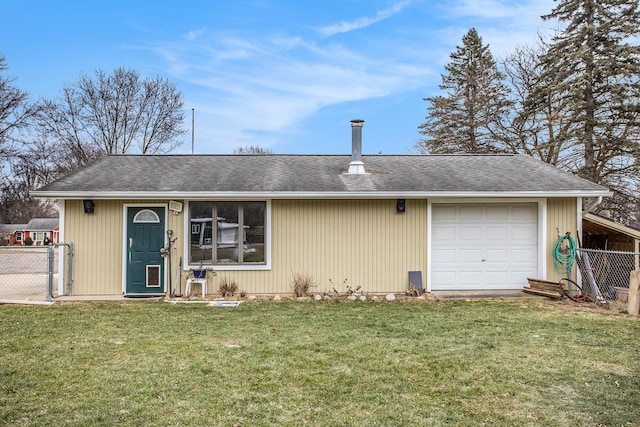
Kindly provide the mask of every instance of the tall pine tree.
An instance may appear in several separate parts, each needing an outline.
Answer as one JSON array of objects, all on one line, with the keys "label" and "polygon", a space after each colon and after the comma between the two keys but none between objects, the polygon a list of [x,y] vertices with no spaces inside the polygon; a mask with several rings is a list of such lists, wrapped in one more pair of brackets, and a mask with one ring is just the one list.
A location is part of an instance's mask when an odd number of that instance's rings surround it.
[{"label": "tall pine tree", "polygon": [[549,15],[543,16],[545,20],[556,19],[565,25],[563,30],[554,37],[546,54],[542,56],[542,64],[545,70],[540,83],[540,91],[561,94],[563,98],[562,107],[556,112],[571,121],[571,131],[564,134],[563,146],[570,150],[565,156],[572,161],[571,168],[582,176],[594,182],[609,186],[616,195],[606,203],[608,208],[617,212],[620,217],[625,219],[638,201],[637,190],[640,183],[640,81],[640,47],[637,42],[640,31],[640,17],[637,0],[561,0]]},{"label": "tall pine tree", "polygon": [[423,99],[430,104],[425,122],[419,126],[419,132],[425,137],[416,144],[417,149],[422,152],[437,154],[446,153],[493,153],[507,150],[499,139],[497,131],[499,122],[509,104],[508,98],[509,90],[503,83],[504,75],[499,71],[488,46],[482,44],[482,38],[473,27],[462,39],[462,46],[457,46],[455,51],[450,55],[452,61],[444,67],[448,74],[443,74],[440,88],[447,94]]}]

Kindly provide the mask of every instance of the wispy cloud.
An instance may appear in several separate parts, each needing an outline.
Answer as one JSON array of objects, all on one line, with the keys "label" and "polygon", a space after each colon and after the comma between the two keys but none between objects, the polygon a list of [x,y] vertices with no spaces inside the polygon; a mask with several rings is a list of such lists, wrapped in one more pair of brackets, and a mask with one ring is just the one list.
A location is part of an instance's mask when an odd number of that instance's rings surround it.
[{"label": "wispy cloud", "polygon": [[209,151],[228,152],[235,147],[259,143],[267,148],[282,142],[285,136],[302,134],[308,119],[333,106],[416,92],[416,100],[429,95],[425,87],[437,88],[441,67],[468,28],[460,25],[459,14],[474,17],[465,21],[478,28],[485,42],[490,44],[495,57],[507,51],[514,42],[531,39],[531,28],[540,22],[539,15],[548,11],[536,5],[539,1],[546,4],[554,0],[531,0],[499,12],[493,11],[511,3],[506,0],[482,0],[483,7],[475,7],[472,0],[460,0],[439,9],[449,15],[442,19],[450,24],[432,28],[416,24],[412,27],[404,27],[392,36],[374,34],[356,44],[341,44],[325,36],[352,31],[384,20],[406,8],[411,2],[407,0],[379,12],[373,16],[323,27],[316,33],[287,34],[280,31],[229,31],[197,30],[170,42],[161,42],[148,48],[164,59],[164,70],[190,88],[186,106],[196,108],[196,138],[207,142]]},{"label": "wispy cloud", "polygon": [[261,41],[210,34],[201,36],[198,42],[176,42],[157,46],[152,49],[166,60],[169,72],[186,83],[200,88],[200,98],[186,101],[197,104],[199,121],[205,120],[207,124],[207,139],[213,143],[224,144],[216,148],[223,150],[237,146],[255,143],[255,134],[259,132],[261,143],[266,145],[269,133],[296,133],[296,126],[321,108],[338,104],[386,96],[392,93],[407,91],[423,85],[425,76],[431,73],[427,66],[407,60],[391,61],[387,54],[369,56],[360,50],[356,51],[335,43],[325,44],[306,41],[299,37],[264,37]]},{"label": "wispy cloud", "polygon": [[[542,21],[541,16],[550,12],[555,5],[554,0],[530,0],[524,1],[502,0],[456,0],[451,2],[443,9],[447,11],[449,21],[457,23],[453,26],[447,26],[441,30],[444,39],[451,45],[459,45],[463,34],[467,32],[471,26],[475,27],[483,38],[483,43],[488,43],[494,56],[501,57],[513,51],[516,46],[527,44],[532,45],[537,42],[536,33],[545,33],[545,29],[551,28],[553,24]],[[469,26],[460,27],[459,22],[468,22]]]},{"label": "wispy cloud", "polygon": [[380,11],[373,17],[362,17],[352,21],[343,21],[319,28],[318,32],[325,36],[331,36],[340,33],[344,33],[364,28],[376,23],[384,20],[401,11],[405,7],[411,3],[411,0],[408,0],[394,4],[392,7]]}]

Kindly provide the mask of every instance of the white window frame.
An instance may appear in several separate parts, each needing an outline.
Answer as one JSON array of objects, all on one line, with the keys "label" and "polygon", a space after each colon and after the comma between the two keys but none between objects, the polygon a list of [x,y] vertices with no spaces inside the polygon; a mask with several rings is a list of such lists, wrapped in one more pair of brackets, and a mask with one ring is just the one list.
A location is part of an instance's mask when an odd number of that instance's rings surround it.
[{"label": "white window frame", "polygon": [[[154,211],[150,209],[144,209],[136,213],[136,214],[133,219],[133,223],[160,223],[160,219],[155,211]],[[149,219],[141,218],[145,215],[149,215],[150,213],[153,217],[153,219]]]},{"label": "white window frame", "polygon": [[[265,254],[265,262],[260,264],[207,264],[206,267],[217,271],[248,271],[271,270],[271,255],[272,251],[271,244],[272,239],[271,230],[271,199],[215,199],[210,199],[186,200],[184,214],[184,236],[191,236],[190,217],[190,211],[191,203],[210,203],[233,202],[237,203],[260,202],[265,202],[265,228],[264,232],[265,244],[264,248]],[[183,250],[183,259],[188,261],[184,263],[184,270],[199,268],[200,264],[194,264],[190,263],[189,250],[190,245],[189,242],[185,242]]]}]

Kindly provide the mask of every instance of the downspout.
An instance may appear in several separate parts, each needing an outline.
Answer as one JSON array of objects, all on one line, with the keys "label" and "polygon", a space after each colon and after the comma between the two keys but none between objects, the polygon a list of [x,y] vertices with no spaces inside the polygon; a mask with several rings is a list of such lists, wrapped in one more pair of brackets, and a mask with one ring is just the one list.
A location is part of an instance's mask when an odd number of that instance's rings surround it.
[{"label": "downspout", "polygon": [[582,212],[583,215],[590,212],[597,206],[602,203],[602,196],[599,196],[599,197],[585,208]]}]

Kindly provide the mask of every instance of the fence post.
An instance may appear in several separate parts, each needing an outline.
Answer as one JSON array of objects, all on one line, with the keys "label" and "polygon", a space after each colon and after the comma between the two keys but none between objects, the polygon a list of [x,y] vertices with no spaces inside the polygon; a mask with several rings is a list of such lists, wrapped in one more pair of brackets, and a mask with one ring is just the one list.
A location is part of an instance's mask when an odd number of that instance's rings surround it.
[{"label": "fence post", "polygon": [[54,246],[50,243],[47,248],[48,262],[48,282],[47,299],[48,303],[52,301],[53,293],[54,271],[54,261],[55,257],[54,252]]},{"label": "fence post", "polygon": [[628,299],[628,313],[631,315],[639,315],[640,307],[640,270],[634,270],[630,272],[629,292]]}]

